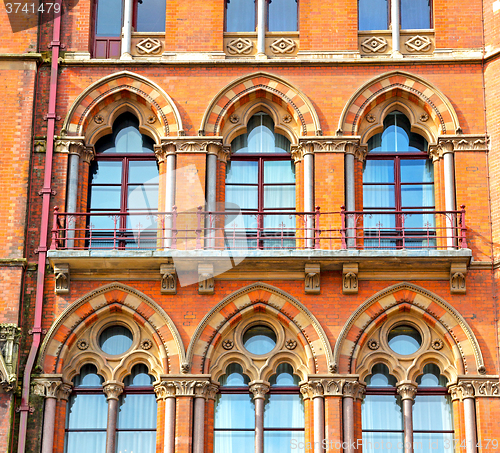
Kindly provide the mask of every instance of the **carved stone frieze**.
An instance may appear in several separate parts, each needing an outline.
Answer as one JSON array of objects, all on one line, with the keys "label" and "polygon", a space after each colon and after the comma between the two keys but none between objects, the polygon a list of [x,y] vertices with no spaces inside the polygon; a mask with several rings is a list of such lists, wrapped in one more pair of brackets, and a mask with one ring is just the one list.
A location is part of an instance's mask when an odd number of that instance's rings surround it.
[{"label": "carved stone frieze", "polygon": [[290,54],[295,51],[297,46],[295,40],[290,38],[286,38],[282,37],[273,41],[270,47],[273,53],[278,54]]},{"label": "carved stone frieze", "polygon": [[497,377],[496,379],[492,380],[473,380],[472,382],[475,389],[475,397],[500,397],[500,383]]},{"label": "carved stone frieze", "polygon": [[405,46],[408,51],[413,52],[426,52],[430,50],[432,46],[432,41],[429,37],[417,35],[410,38],[405,41]]},{"label": "carved stone frieze", "polygon": [[466,264],[452,264],[450,271],[450,292],[454,294],[466,294],[466,279],[465,277],[467,273],[467,268]]},{"label": "carved stone frieze", "polygon": [[103,385],[103,390],[106,396],[106,399],[109,400],[113,399],[118,400],[119,396],[122,394],[123,390],[123,384],[119,382],[108,382]]},{"label": "carved stone frieze", "polygon": [[139,55],[151,55],[160,54],[162,50],[162,44],[160,40],[151,38],[148,37],[140,41],[136,44],[136,49]]},{"label": "carved stone frieze", "polygon": [[429,154],[433,157],[433,161],[439,160],[441,158],[447,153],[451,153],[463,151],[466,152],[476,152],[487,151],[489,146],[489,140],[483,135],[465,135],[461,134],[452,136],[448,135],[439,137],[437,144],[429,146]]},{"label": "carved stone frieze", "polygon": [[468,375],[459,376],[457,384],[449,387],[449,392],[451,395],[453,400],[462,400],[466,398],[500,398],[500,383],[498,375],[476,375],[474,376]]},{"label": "carved stone frieze", "polygon": [[62,381],[62,377],[57,375],[49,375],[45,376],[41,376],[33,380],[32,385],[32,393],[38,396],[42,396],[46,398],[55,398],[55,399],[59,397],[59,391],[63,383]]},{"label": "carved stone frieze", "polygon": [[264,399],[270,388],[270,386],[266,383],[262,381],[255,381],[251,383],[250,382],[249,389],[252,394],[253,394],[253,398],[256,399]]},{"label": "carved stone frieze", "polygon": [[70,271],[69,264],[55,264],[54,267],[54,272],[55,284],[54,289],[56,294],[65,294],[69,293],[70,287]]},{"label": "carved stone frieze", "polygon": [[306,264],[305,269],[305,294],[320,294],[320,264]]},{"label": "carved stone frieze", "polygon": [[417,388],[414,384],[404,383],[406,384],[399,385],[397,388],[397,393],[401,396],[402,400],[404,400],[408,399],[414,401],[415,397],[417,393]]},{"label": "carved stone frieze", "polygon": [[251,53],[253,49],[253,43],[250,39],[242,38],[238,38],[231,41],[229,41],[226,47],[227,52],[231,55],[247,55]]},{"label": "carved stone frieze", "polygon": [[292,157],[296,162],[302,159],[305,154],[312,153],[340,153],[353,154],[358,160],[362,161],[365,159],[367,152],[367,145],[360,145],[359,137],[355,137],[348,139],[341,137],[332,137],[325,136],[323,137],[317,137],[313,139],[309,138],[303,138],[299,139],[299,144],[296,148],[292,147]]},{"label": "carved stone frieze", "polygon": [[358,294],[358,263],[352,264],[344,264],[343,269],[342,288],[343,294]]},{"label": "carved stone frieze", "polygon": [[198,267],[198,276],[199,286],[198,290],[199,294],[214,294],[215,287],[213,265],[209,264],[200,264]]},{"label": "carved stone frieze", "polygon": [[366,39],[361,43],[361,47],[364,52],[371,53],[382,53],[386,51],[388,46],[388,43],[386,39],[382,37],[373,36]]},{"label": "carved stone frieze", "polygon": [[12,392],[15,388],[17,377],[17,367],[18,347],[20,332],[20,330],[16,324],[8,323],[2,323],[0,326],[0,382],[5,392]]},{"label": "carved stone frieze", "polygon": [[165,375],[166,380],[162,380],[159,384],[155,386],[155,391],[157,395],[157,399],[163,399],[171,397],[203,397],[208,398],[213,389],[210,385],[215,385],[210,381],[210,377],[206,375],[199,375],[173,376]]},{"label": "carved stone frieze", "polygon": [[176,294],[177,290],[177,276],[174,264],[161,264],[160,267],[161,281],[161,285],[160,289],[162,294]]}]

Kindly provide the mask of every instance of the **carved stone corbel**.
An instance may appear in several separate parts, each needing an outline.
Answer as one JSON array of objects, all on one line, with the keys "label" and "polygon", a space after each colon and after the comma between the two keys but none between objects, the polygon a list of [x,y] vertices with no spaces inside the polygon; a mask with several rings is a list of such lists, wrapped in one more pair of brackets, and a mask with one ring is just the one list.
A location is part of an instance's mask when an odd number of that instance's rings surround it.
[{"label": "carved stone corbel", "polygon": [[56,264],[54,266],[55,290],[55,294],[68,294],[70,289],[70,269],[69,264]]},{"label": "carved stone corbel", "polygon": [[294,164],[296,164],[301,161],[302,161],[303,157],[303,150],[301,146],[299,145],[292,145],[291,148],[291,156],[294,162]]},{"label": "carved stone corbel", "polygon": [[353,263],[351,264],[344,264],[343,267],[342,288],[343,294],[358,294],[358,263]]},{"label": "carved stone corbel", "polygon": [[20,331],[16,324],[6,323],[2,323],[0,326],[0,382],[5,392],[11,392],[15,389],[17,378],[17,367],[18,347]]},{"label": "carved stone corbel", "polygon": [[306,294],[320,294],[320,264],[306,264],[305,269],[305,285],[304,289]]},{"label": "carved stone corbel", "polygon": [[84,163],[90,164],[95,157],[95,151],[94,146],[85,146],[83,150],[81,152],[81,157]]},{"label": "carved stone corbel", "polygon": [[466,294],[466,283],[467,265],[462,263],[452,264],[450,270],[450,292],[453,294]]},{"label": "carved stone corbel", "polygon": [[177,290],[177,277],[175,267],[173,264],[161,264],[160,267],[161,281],[161,285],[160,290],[162,294],[176,294]]},{"label": "carved stone corbel", "polygon": [[199,286],[198,290],[199,294],[214,294],[215,286],[214,281],[213,268],[213,264],[199,264],[198,269],[198,276]]}]

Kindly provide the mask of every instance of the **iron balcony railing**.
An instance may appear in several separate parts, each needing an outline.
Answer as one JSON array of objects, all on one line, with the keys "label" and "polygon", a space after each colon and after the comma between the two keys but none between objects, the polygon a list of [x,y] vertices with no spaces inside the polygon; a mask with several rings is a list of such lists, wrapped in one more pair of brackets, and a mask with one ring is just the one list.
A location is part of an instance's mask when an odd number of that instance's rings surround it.
[{"label": "iron balcony railing", "polygon": [[450,250],[467,248],[467,229],[465,223],[465,205],[460,210],[452,211],[411,210],[403,211],[374,210],[366,211],[346,211],[343,206],[339,212],[321,212],[318,206],[314,212],[255,211],[251,212],[226,211],[214,212],[203,211],[201,207],[194,211],[178,211],[175,206],[171,212],[117,212],[61,213],[56,206],[54,213],[51,250],[58,250],[233,250],[342,250],[346,249],[369,250],[431,249],[438,250]]}]

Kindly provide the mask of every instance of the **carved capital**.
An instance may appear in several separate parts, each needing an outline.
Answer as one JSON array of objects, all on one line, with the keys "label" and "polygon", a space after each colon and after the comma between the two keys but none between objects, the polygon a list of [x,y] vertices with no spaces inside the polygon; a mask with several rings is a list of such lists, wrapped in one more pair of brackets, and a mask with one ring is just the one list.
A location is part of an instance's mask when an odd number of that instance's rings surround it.
[{"label": "carved capital", "polygon": [[357,381],[347,381],[344,383],[343,390],[343,396],[346,397],[356,399],[362,399],[364,398],[365,390],[365,386],[360,383]]},{"label": "carved capital", "polygon": [[122,394],[123,390],[123,384],[119,382],[108,382],[103,384],[103,390],[106,396],[107,401],[108,400],[112,400],[113,399],[118,400],[119,396]]},{"label": "carved capital", "polygon": [[165,161],[168,155],[175,155],[177,147],[176,148],[176,143],[172,141],[161,141],[163,142],[159,145],[154,145],[154,152],[156,156],[158,162],[161,163]]},{"label": "carved capital", "polygon": [[84,137],[68,137],[66,138],[60,138],[55,141],[55,152],[60,153],[75,154],[81,157],[83,152],[85,148],[85,144]]},{"label": "carved capital", "polygon": [[342,288],[343,294],[358,294],[358,266],[357,262],[352,264],[344,264],[343,267]]},{"label": "carved capital", "polygon": [[252,394],[253,394],[253,398],[256,399],[264,399],[270,388],[269,384],[263,381],[255,381],[251,383],[250,382],[249,389]]},{"label": "carved capital", "polygon": [[159,400],[164,400],[168,398],[175,398],[176,394],[176,387],[174,383],[172,382],[167,381],[163,381],[156,385],[155,384],[154,390],[156,395],[156,399]]},{"label": "carved capital", "polygon": [[174,264],[160,264],[161,284],[161,294],[176,294],[177,288],[177,276]]},{"label": "carved capital", "polygon": [[405,383],[400,385],[397,388],[397,393],[401,396],[402,400],[409,400],[414,401],[416,393],[417,393],[417,388],[414,384]]},{"label": "carved capital", "polygon": [[324,397],[325,390],[323,380],[319,379],[317,380],[309,380],[309,390],[311,394],[311,398]]},{"label": "carved capital", "polygon": [[54,290],[56,294],[68,294],[70,289],[70,269],[69,264],[55,264],[54,267],[54,273],[55,283]]},{"label": "carved capital", "polygon": [[59,388],[58,399],[66,401],[68,401],[73,388],[72,384],[64,382],[63,382]]},{"label": "carved capital", "polygon": [[305,294],[320,294],[320,264],[306,264],[305,269]]},{"label": "carved capital", "polygon": [[198,276],[199,286],[198,290],[199,294],[214,294],[215,287],[213,271],[213,264],[199,264],[198,269]]},{"label": "carved capital", "polygon": [[450,270],[450,292],[454,294],[466,294],[466,284],[467,264],[452,264]]},{"label": "carved capital", "polygon": [[90,164],[95,157],[95,151],[94,146],[85,146],[81,153],[81,157],[84,162],[88,164]]},{"label": "carved capital", "polygon": [[458,385],[452,385],[448,387],[448,392],[451,396],[452,401],[461,401],[461,391]]},{"label": "carved capital", "polygon": [[474,386],[472,381],[462,380],[457,384],[457,386],[460,392],[461,399],[472,398],[476,397],[475,396],[475,391]]},{"label": "carved capital", "polygon": [[225,163],[230,159],[230,146],[221,146],[217,154],[218,160]]},{"label": "carved capital", "polygon": [[207,399],[214,400],[216,399],[216,396],[219,389],[219,385],[217,384],[212,383],[208,386],[207,393]]},{"label": "carved capital", "polygon": [[59,396],[59,391],[62,384],[62,380],[61,376],[44,376],[39,378],[34,379],[32,383],[32,391],[34,395],[57,399]]},{"label": "carved capital", "polygon": [[35,139],[33,145],[34,143],[34,152],[37,153],[45,153],[46,151],[46,147],[47,143],[46,139]]},{"label": "carved capital", "polygon": [[294,161],[295,165],[296,164],[301,161],[302,161],[303,157],[303,150],[301,146],[299,145],[292,145],[291,148],[291,156]]}]

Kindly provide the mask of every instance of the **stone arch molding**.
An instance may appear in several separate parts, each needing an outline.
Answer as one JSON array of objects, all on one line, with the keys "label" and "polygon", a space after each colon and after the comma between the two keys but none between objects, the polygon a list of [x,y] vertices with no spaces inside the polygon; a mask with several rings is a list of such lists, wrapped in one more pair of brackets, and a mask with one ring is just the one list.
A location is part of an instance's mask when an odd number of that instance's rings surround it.
[{"label": "stone arch molding", "polygon": [[244,106],[262,102],[276,105],[282,113],[282,121],[274,121],[278,125],[282,122],[283,129],[292,128],[296,136],[309,136],[322,135],[319,118],[310,100],[297,88],[283,79],[269,73],[259,72],[239,78],[222,89],[213,99],[205,113],[200,128],[200,135],[217,136],[225,135],[226,125],[234,122],[236,127],[241,120],[239,113]]},{"label": "stone arch molding", "polygon": [[182,119],[179,112],[173,101],[167,93],[155,83],[140,75],[127,71],[121,71],[107,76],[95,82],[85,89],[74,101],[64,121],[62,128],[62,136],[76,136],[85,139],[87,145],[94,145],[98,138],[111,132],[112,123],[118,114],[126,110],[135,114],[138,118],[142,132],[148,134],[159,144],[161,137],[183,135]]},{"label": "stone arch molding", "polygon": [[[435,346],[427,345],[431,353],[417,354],[406,373],[406,378],[415,379],[426,363],[437,363],[450,382],[459,374],[485,374],[486,370],[478,342],[472,330],[463,317],[445,301],[431,292],[411,283],[404,282],[389,287],[377,293],[361,305],[350,317],[340,333],[334,351],[334,362],[337,373],[356,373],[364,369],[363,378],[367,374],[375,362],[369,357],[360,357],[360,352],[367,347],[378,351],[379,345],[366,345],[375,329],[383,328],[387,320],[399,317],[410,322],[414,319],[416,325],[425,326],[444,339],[440,342],[439,337]],[[370,355],[388,366],[389,370],[402,380],[405,374],[400,365],[401,361],[394,358],[394,354],[384,354],[382,347],[381,352],[375,351]],[[450,351],[447,357],[445,351]]]},{"label": "stone arch molding", "polygon": [[[147,364],[153,375],[159,379],[161,374],[180,373],[181,365],[185,360],[185,350],[179,333],[171,319],[159,305],[146,295],[122,283],[114,282],[94,290],[79,299],[66,308],[53,324],[46,336],[40,350],[38,364],[46,374],[68,374],[67,379],[71,379],[79,370],[84,363],[94,363],[106,379],[123,378],[137,362]],[[131,348],[132,352],[120,359],[119,366],[111,367],[107,363],[116,361],[113,357],[105,359],[105,353],[95,353],[97,339],[91,330],[97,330],[109,321],[128,326],[134,335],[134,344]]]},{"label": "stone arch molding", "polygon": [[405,114],[409,115],[412,128],[426,137],[429,142],[437,142],[437,137],[441,135],[460,133],[460,126],[457,114],[451,103],[440,90],[422,78],[403,71],[392,71],[378,76],[366,83],[353,94],[342,111],[339,122],[339,133],[346,135],[361,136],[361,143],[365,145],[369,137],[382,131],[384,116],[397,107],[393,105],[396,101]]},{"label": "stone arch molding", "polygon": [[[243,320],[248,318],[251,313],[254,319],[271,319],[285,327],[288,331],[295,334],[294,341],[303,348],[305,360],[294,362],[284,351],[276,355],[272,354],[263,367],[261,374],[271,375],[281,361],[287,361],[293,366],[297,373],[303,377],[307,374],[326,373],[333,371],[333,356],[331,347],[325,332],[313,314],[296,299],[285,292],[268,284],[258,282],[243,288],[226,297],[213,308],[202,320],[194,333],[187,351],[187,363],[189,363],[191,373],[198,374],[206,374],[217,361],[227,360],[216,356],[222,340],[230,330]],[[252,371],[252,363],[242,355],[235,354],[232,360],[237,362],[255,378],[257,371]],[[223,364],[217,367],[223,369]]]}]

